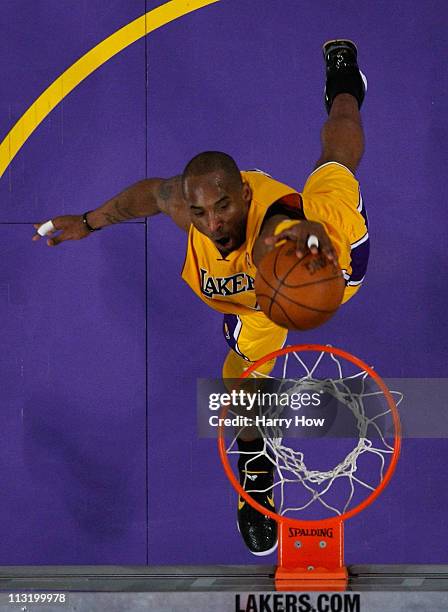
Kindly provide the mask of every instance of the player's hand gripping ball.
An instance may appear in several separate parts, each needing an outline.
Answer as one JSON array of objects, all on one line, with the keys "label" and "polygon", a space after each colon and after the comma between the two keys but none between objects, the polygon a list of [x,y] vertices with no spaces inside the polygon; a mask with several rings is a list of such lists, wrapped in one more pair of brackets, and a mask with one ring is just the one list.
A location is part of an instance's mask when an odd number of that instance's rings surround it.
[{"label": "player's hand gripping ball", "polygon": [[264,313],[274,322],[283,327],[293,330],[308,330],[319,326],[331,318],[339,307],[343,297],[345,285],[341,270],[335,262],[330,260],[320,252],[314,254],[307,250],[304,256],[299,258],[296,252],[296,243],[288,239],[280,246],[275,248],[264,256],[259,265],[255,280],[255,290],[258,304]]}]

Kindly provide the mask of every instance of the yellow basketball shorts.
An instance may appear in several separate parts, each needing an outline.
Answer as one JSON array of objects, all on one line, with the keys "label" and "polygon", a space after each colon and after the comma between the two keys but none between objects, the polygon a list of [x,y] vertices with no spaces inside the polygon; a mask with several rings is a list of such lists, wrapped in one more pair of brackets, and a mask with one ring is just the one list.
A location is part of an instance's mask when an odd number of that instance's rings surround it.
[{"label": "yellow basketball shorts", "polygon": [[[254,362],[268,354],[283,347],[285,343],[288,331],[272,322],[262,311],[244,315],[238,315],[228,314],[224,315],[223,332],[226,340],[231,349],[224,365],[223,372],[224,378],[237,378]],[[273,360],[265,364],[259,371],[266,374],[270,372],[274,364]]]},{"label": "yellow basketball shorts", "polygon": [[337,162],[332,161],[322,165],[312,172],[305,185],[302,194],[303,210],[307,220],[319,222],[323,225],[338,255],[338,262],[343,274],[346,284],[343,302],[345,302],[355,294],[363,282],[367,268],[369,256],[369,244],[368,219],[358,181],[349,169]]}]

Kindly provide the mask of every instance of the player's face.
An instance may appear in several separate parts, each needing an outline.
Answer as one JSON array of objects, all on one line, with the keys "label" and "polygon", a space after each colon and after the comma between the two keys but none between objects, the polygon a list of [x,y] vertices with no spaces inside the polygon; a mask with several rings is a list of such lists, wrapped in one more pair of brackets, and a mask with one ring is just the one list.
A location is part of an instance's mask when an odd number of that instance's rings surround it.
[{"label": "player's face", "polygon": [[184,183],[184,193],[189,209],[191,221],[197,230],[206,235],[215,245],[221,254],[225,256],[242,245],[246,239],[246,228],[248,211],[252,195],[249,185],[245,183],[241,186],[234,187],[229,185],[222,173],[218,172],[196,177],[189,177]]}]

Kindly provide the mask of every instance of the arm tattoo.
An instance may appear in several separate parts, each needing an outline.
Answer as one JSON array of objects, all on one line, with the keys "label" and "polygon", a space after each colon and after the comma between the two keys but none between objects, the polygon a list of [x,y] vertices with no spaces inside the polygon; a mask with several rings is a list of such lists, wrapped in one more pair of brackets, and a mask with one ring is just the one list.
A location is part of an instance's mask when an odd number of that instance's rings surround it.
[{"label": "arm tattoo", "polygon": [[164,200],[166,202],[171,198],[173,194],[174,188],[178,186],[180,182],[181,176],[179,175],[163,182],[162,183],[159,189],[158,195],[160,199]]},{"label": "arm tattoo", "polygon": [[122,220],[135,218],[135,216],[130,212],[128,207],[124,206],[125,205],[120,206],[118,202],[116,202],[114,207],[117,213],[121,216]]},{"label": "arm tattoo", "polygon": [[114,212],[108,213],[104,213],[104,217],[109,224],[116,224],[128,219],[134,219],[135,217],[129,210],[126,206],[120,206],[118,202],[114,202],[113,207]]},{"label": "arm tattoo", "polygon": [[106,221],[110,224],[120,223],[123,219],[113,214],[108,213],[104,213],[104,217]]}]

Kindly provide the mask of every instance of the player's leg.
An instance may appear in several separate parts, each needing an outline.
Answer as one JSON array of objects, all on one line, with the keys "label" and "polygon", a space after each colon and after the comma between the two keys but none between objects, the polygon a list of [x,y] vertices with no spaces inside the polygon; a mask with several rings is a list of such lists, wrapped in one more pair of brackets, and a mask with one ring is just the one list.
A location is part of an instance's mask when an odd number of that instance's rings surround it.
[{"label": "player's leg", "polygon": [[[246,360],[232,349],[228,353],[224,362],[222,372],[222,377],[225,379],[235,379],[240,377],[248,368],[251,364],[252,361]],[[260,374],[268,376],[272,370],[275,364],[275,358],[263,364],[258,370]],[[272,351],[276,349],[268,349]]]},{"label": "player's leg", "polygon": [[[251,364],[270,352],[282,347],[286,339],[287,331],[271,322],[262,312],[253,315],[243,316],[226,315],[224,319],[224,335],[232,349],[227,356],[223,368],[223,377],[227,382],[226,386],[233,384],[228,379],[238,378]],[[274,475],[273,464],[265,452],[265,442],[256,427],[248,427],[239,431],[237,441],[240,457],[238,463],[240,483],[258,503],[271,510],[275,510],[273,495]],[[277,525],[274,520],[256,511],[239,496],[238,501],[238,527],[243,538],[250,551],[256,555],[267,555],[275,550],[277,543]],[[275,364],[275,360],[271,360],[259,368],[260,375],[268,376]]]},{"label": "player's leg", "polygon": [[332,41],[324,45],[324,54],[327,70],[327,76],[325,92],[325,103],[330,116],[322,131],[322,155],[315,170],[310,175],[302,191],[303,210],[307,219],[322,223],[338,255],[338,263],[343,273],[346,283],[343,302],[351,298],[359,289],[366,273],[369,255],[368,220],[359,184],[354,173],[363,153],[364,139],[359,110],[362,104],[366,90],[366,80],[358,68],[356,46],[349,41]]},{"label": "player's leg", "polygon": [[346,166],[354,173],[362,157],[364,149],[364,137],[359,110],[362,104],[367,86],[367,81],[359,69],[357,62],[357,50],[355,45],[350,41],[337,40],[326,43],[323,48],[326,67],[325,103],[329,117],[321,132],[322,148],[322,153],[316,167],[330,161],[336,161]]}]

